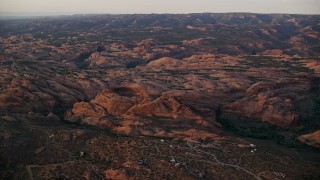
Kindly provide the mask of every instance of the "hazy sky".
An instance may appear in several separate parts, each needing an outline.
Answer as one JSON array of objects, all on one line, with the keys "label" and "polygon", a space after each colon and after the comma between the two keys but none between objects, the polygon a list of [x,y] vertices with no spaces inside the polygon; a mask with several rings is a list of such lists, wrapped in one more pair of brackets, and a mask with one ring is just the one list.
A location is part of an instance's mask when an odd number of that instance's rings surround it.
[{"label": "hazy sky", "polygon": [[15,15],[47,15],[62,14],[85,13],[183,13],[206,12],[243,12],[266,13],[288,13],[311,14],[320,14],[320,0],[0,0],[0,12]]}]

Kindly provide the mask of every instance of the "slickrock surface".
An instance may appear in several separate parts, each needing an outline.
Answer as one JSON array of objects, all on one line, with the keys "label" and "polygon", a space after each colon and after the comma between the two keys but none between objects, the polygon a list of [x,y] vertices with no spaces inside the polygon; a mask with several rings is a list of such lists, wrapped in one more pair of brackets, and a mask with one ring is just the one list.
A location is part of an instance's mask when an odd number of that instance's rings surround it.
[{"label": "slickrock surface", "polygon": [[303,135],[298,138],[298,140],[305,144],[316,147],[316,148],[320,148],[320,131],[317,131],[312,133],[304,135]]},{"label": "slickrock surface", "polygon": [[207,14],[155,15],[80,15],[57,17],[35,18],[20,20],[0,20],[0,179],[218,179],[320,179],[319,168],[320,157],[319,150],[320,108],[320,74],[319,66],[320,48],[319,15],[273,15],[242,13]]}]

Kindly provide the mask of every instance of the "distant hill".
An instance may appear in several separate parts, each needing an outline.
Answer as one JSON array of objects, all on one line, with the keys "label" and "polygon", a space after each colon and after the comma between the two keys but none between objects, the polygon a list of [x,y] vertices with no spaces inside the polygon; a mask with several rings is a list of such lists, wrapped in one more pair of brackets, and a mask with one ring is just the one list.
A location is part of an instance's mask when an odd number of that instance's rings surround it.
[{"label": "distant hill", "polygon": [[[280,49],[291,55],[298,54],[306,54],[314,56],[320,55],[320,35],[320,15],[314,15],[267,14],[237,13],[205,13],[201,14],[145,14],[123,15],[83,15],[61,16],[41,17],[24,19],[8,20],[0,20],[0,36],[9,36],[29,33],[37,37],[43,37],[49,34],[53,37],[57,38],[62,37],[66,34],[74,34],[71,36],[76,36],[82,32],[93,31],[95,39],[106,39],[101,37],[109,36],[127,39],[135,39],[140,40],[145,37],[149,37],[160,41],[169,43],[182,41],[185,36],[191,39],[211,37],[215,38],[214,42],[212,41],[207,41],[208,46],[213,46],[218,47],[221,53],[234,54],[241,52],[252,54],[274,49]],[[123,34],[126,29],[130,30]]]}]

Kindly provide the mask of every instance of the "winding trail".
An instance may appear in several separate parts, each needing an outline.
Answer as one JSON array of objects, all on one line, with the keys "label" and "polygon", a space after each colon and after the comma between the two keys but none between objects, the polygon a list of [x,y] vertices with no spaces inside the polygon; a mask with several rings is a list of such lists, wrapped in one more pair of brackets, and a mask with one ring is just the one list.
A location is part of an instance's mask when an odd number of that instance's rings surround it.
[{"label": "winding trail", "polygon": [[218,160],[216,156],[214,154],[201,150],[200,150],[195,147],[191,145],[189,141],[187,141],[188,148],[189,146],[190,148],[191,149],[200,153],[203,153],[209,155],[214,158],[215,161],[219,164],[225,166],[233,167],[234,168],[239,169],[254,177],[256,179],[260,180],[262,179],[258,176],[254,174],[248,170],[244,168],[239,166],[239,165],[241,162],[242,158],[244,154],[242,156],[241,154],[240,160],[236,165],[234,164],[225,163]]},{"label": "winding trail", "polygon": [[235,164],[225,163],[217,159],[217,158],[214,154],[198,149],[189,142],[191,141],[187,141],[187,144],[188,148],[183,148],[182,146],[182,149],[191,150],[195,151],[195,152],[208,155],[212,157],[213,157],[214,161],[197,159],[193,158],[189,158],[177,156],[167,155],[163,155],[158,146],[156,142],[155,145],[154,145],[156,149],[157,154],[150,153],[146,159],[144,160],[148,160],[150,156],[156,156],[165,157],[173,159],[183,159],[187,160],[184,164],[183,166],[187,169],[190,174],[194,176],[198,176],[198,175],[194,173],[188,168],[187,164],[192,161],[196,162],[200,162],[217,165],[226,166],[241,170],[242,171],[254,177],[255,179],[260,180],[261,180],[260,175],[256,175],[250,171],[238,165],[242,164],[241,163],[244,156],[249,156],[252,154],[247,154],[245,153],[241,155],[239,159],[237,164]]}]

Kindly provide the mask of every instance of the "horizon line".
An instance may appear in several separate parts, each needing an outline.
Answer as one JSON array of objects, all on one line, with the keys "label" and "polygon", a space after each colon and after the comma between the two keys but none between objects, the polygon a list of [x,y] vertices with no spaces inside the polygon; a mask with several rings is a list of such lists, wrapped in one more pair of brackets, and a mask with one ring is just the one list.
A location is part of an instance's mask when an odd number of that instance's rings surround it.
[{"label": "horizon line", "polygon": [[136,12],[128,13],[117,13],[95,12],[97,13],[91,12],[78,13],[64,12],[35,12],[37,13],[29,12],[23,12],[19,13],[15,12],[0,12],[0,19],[6,18],[6,17],[11,18],[18,17],[16,18],[22,17],[20,18],[27,17],[31,17],[29,18],[36,17],[48,17],[65,16],[86,15],[150,15],[154,14],[158,15],[165,14],[179,15],[196,14],[253,14],[278,15],[320,15],[320,12],[319,14],[313,13],[286,13],[274,12],[270,13],[260,12],[252,12],[238,11],[240,12],[235,11],[231,11],[229,12],[188,12],[184,13],[180,12],[176,13],[170,12],[160,12],[140,13],[134,13]]}]

